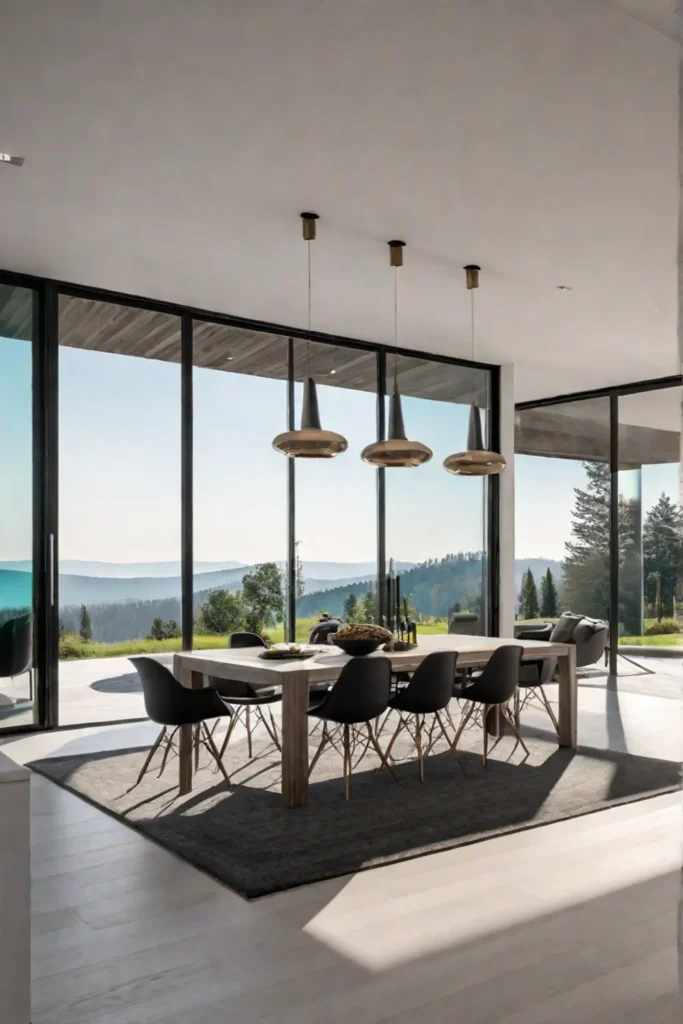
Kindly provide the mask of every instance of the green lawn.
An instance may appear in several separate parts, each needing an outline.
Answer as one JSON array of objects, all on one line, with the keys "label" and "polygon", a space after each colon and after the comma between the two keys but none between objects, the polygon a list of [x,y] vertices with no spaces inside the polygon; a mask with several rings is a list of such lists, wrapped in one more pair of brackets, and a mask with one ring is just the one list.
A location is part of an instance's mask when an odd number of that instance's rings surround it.
[{"label": "green lawn", "polygon": [[[60,660],[74,660],[84,658],[120,657],[181,651],[181,638],[163,640],[140,639],[113,643],[92,642],[86,643],[76,639],[70,641],[68,645],[60,645]],[[224,648],[227,644],[227,635],[195,634],[193,638],[193,649],[204,650]],[[317,616],[297,620],[296,638],[298,642],[307,642],[314,624],[319,620]],[[418,633],[425,635],[446,634],[448,625],[445,620],[428,623],[423,623],[418,626]],[[270,641],[275,643],[284,641],[284,629],[281,625],[269,631]]]},{"label": "green lawn", "polygon": [[633,636],[634,637],[622,636],[619,639],[619,645],[648,646],[673,647],[679,646],[683,647],[683,634],[663,634],[661,635]]}]

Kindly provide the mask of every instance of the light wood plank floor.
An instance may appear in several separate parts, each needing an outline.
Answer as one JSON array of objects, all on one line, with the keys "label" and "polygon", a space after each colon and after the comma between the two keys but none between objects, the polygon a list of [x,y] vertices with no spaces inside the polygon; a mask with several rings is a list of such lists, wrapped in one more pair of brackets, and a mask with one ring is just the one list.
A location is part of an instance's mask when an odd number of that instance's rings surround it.
[{"label": "light wood plank floor", "polygon": [[[141,836],[40,777],[33,777],[33,848],[34,1024],[343,1024],[431,1024],[460,1020],[475,1024],[664,1024],[680,1021],[676,965],[676,924],[680,869],[681,800],[668,796],[315,885],[249,903]],[[588,735],[647,754],[680,743],[678,707],[674,701],[628,694],[619,696],[618,726],[601,721],[606,712],[604,695],[587,689],[581,699],[580,727]],[[19,761],[59,751],[105,748],[147,741],[154,731],[148,724],[11,739],[5,747]]]}]

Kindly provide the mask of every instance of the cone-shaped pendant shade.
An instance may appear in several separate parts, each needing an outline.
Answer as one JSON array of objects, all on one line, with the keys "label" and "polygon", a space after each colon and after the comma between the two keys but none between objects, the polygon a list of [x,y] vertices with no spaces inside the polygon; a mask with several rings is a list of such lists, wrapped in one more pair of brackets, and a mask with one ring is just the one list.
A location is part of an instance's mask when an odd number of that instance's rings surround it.
[{"label": "cone-shaped pendant shade", "polygon": [[347,449],[347,441],[342,435],[321,429],[316,386],[314,381],[310,376],[304,383],[303,403],[300,429],[282,433],[273,440],[273,447],[278,451],[293,458],[331,458]]},{"label": "cone-shaped pendant shade", "polygon": [[443,463],[445,469],[454,475],[473,476],[482,476],[500,473],[506,467],[506,462],[502,455],[484,449],[482,427],[479,409],[473,401],[470,410],[467,445],[468,450],[448,456]]},{"label": "cone-shaped pendant shade", "polygon": [[429,461],[432,457],[432,451],[422,443],[408,440],[405,433],[400,394],[396,385],[390,399],[389,424],[389,436],[387,440],[375,442],[365,447],[362,453],[363,460],[376,467],[416,467]]}]

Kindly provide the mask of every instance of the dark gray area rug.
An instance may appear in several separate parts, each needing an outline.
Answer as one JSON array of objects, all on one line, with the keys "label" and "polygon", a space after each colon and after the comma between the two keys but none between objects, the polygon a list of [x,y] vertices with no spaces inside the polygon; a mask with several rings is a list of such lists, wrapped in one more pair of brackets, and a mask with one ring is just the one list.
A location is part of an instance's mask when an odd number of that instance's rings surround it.
[{"label": "dark gray area rug", "polygon": [[396,746],[400,787],[385,769],[375,775],[376,757],[368,755],[353,771],[350,802],[344,801],[340,756],[330,748],[315,766],[307,808],[287,810],[281,804],[279,756],[272,744],[259,746],[253,761],[247,761],[245,745],[238,743],[225,759],[232,785],[229,789],[204,756],[190,796],[176,798],[177,762],[171,759],[161,779],[153,771],[130,793],[147,751],[138,749],[48,758],[34,762],[29,767],[109,812],[248,898],[431,853],[509,832],[542,825],[675,790],[681,785],[679,763],[589,748],[574,751],[558,748],[551,735],[525,737],[531,755],[527,758],[509,735],[501,738],[484,769],[480,758],[481,731],[466,730],[461,754],[465,775],[442,741],[427,760],[425,782],[421,785],[409,741]]}]

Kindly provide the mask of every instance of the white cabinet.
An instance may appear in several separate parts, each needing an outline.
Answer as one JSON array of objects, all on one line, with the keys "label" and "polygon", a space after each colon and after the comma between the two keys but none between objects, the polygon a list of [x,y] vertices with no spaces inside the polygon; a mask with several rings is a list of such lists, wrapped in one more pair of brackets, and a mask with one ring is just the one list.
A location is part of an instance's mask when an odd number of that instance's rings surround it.
[{"label": "white cabinet", "polygon": [[30,771],[14,762],[0,750],[0,1018],[3,1024],[29,1024],[31,995],[30,901]]}]

